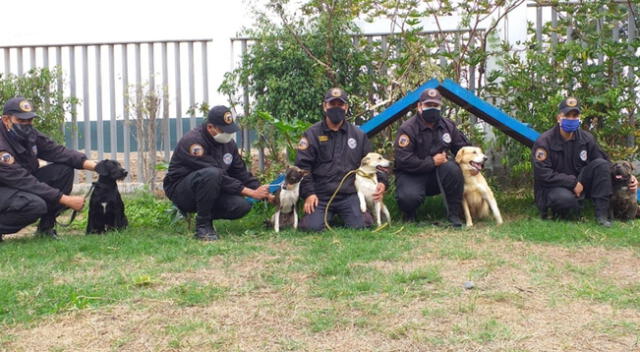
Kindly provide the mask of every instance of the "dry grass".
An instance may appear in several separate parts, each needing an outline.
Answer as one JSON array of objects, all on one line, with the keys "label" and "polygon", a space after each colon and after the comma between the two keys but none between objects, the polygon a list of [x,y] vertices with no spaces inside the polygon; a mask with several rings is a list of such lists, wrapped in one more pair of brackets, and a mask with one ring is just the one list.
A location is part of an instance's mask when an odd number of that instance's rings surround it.
[{"label": "dry grass", "polygon": [[[224,288],[226,294],[208,303],[184,306],[170,299],[142,298],[98,309],[67,312],[30,325],[12,327],[0,341],[0,348],[4,351],[327,351],[640,351],[640,315],[637,307],[626,307],[617,303],[576,296],[576,288],[588,281],[609,282],[622,287],[640,282],[640,258],[634,250],[587,247],[570,248],[491,238],[483,232],[440,232],[426,233],[409,255],[393,261],[374,261],[360,264],[390,275],[395,272],[408,272],[429,266],[438,268],[442,279],[399,294],[383,293],[364,294],[345,299],[327,299],[314,295],[314,273],[291,269],[301,258],[297,246],[288,241],[272,241],[262,253],[238,258],[212,257],[207,268],[162,274],[153,289],[163,291],[184,283],[195,282]],[[269,283],[267,276],[276,273],[286,279],[276,285]],[[477,287],[471,290],[462,289],[462,282],[472,279]]]}]

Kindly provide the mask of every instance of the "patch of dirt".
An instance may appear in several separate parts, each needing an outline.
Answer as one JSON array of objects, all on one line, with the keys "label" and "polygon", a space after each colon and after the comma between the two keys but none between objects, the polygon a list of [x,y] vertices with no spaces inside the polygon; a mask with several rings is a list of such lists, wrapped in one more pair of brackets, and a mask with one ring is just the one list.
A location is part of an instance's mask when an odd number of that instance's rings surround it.
[{"label": "patch of dirt", "polygon": [[[285,241],[269,242],[267,251],[231,260],[220,256],[212,257],[207,268],[178,273],[166,273],[161,276],[161,290],[190,280],[227,287],[227,295],[208,304],[192,307],[181,307],[170,301],[142,299],[100,309],[71,312],[46,319],[33,326],[17,326],[6,331],[12,338],[0,345],[6,351],[43,351],[55,349],[67,351],[229,351],[275,351],[290,350],[313,351],[493,351],[517,349],[535,351],[639,351],[640,317],[639,310],[577,298],[571,289],[581,278],[575,267],[591,276],[620,286],[640,282],[640,259],[632,250],[595,247],[568,248],[491,238],[480,230],[476,232],[452,232],[439,235],[425,234],[409,255],[397,261],[377,261],[358,265],[372,266],[384,273],[414,270],[428,266],[439,267],[443,282],[425,284],[423,289],[402,294],[371,294],[336,300],[315,297],[312,291],[313,272],[298,273],[286,270],[295,259],[296,248]],[[459,261],[440,254],[442,247],[467,249],[473,256]],[[293,283],[280,286],[268,286],[261,276],[273,272],[286,276]],[[464,290],[462,282],[474,279],[475,289]]]}]

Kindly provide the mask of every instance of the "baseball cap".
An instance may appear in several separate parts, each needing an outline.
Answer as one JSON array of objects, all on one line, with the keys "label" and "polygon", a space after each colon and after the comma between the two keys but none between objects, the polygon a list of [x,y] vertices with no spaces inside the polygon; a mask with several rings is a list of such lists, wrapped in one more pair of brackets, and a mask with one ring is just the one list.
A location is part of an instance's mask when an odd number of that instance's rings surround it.
[{"label": "baseball cap", "polygon": [[228,133],[234,133],[240,130],[235,122],[232,114],[230,110],[225,106],[220,105],[212,107],[208,113],[207,122],[215,126],[220,128],[223,132]]},{"label": "baseball cap", "polygon": [[33,111],[33,107],[31,103],[23,97],[18,96],[10,99],[5,103],[3,111],[3,115],[13,115],[20,119],[30,119],[38,116]]}]

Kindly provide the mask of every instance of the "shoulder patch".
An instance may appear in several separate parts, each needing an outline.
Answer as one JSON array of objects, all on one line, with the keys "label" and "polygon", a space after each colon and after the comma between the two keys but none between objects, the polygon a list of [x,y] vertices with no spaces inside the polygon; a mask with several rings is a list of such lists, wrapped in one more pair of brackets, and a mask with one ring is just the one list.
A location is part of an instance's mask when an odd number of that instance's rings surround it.
[{"label": "shoulder patch", "polygon": [[0,162],[5,163],[3,164],[8,164],[10,165],[15,163],[15,158],[8,152],[4,151],[0,151]]},{"label": "shoulder patch", "polygon": [[547,158],[547,151],[543,148],[537,148],[535,152],[535,157],[537,161],[545,161]]},{"label": "shoulder patch", "polygon": [[306,137],[302,137],[299,142],[298,145],[298,150],[305,150],[307,149],[309,145],[308,141]]},{"label": "shoulder patch", "polygon": [[198,144],[192,144],[189,148],[189,153],[193,156],[199,157],[203,155],[204,155],[204,148],[202,145]]},{"label": "shoulder patch", "polygon": [[410,139],[408,135],[404,134],[402,134],[398,139],[398,145],[403,148],[409,145],[410,143]]}]

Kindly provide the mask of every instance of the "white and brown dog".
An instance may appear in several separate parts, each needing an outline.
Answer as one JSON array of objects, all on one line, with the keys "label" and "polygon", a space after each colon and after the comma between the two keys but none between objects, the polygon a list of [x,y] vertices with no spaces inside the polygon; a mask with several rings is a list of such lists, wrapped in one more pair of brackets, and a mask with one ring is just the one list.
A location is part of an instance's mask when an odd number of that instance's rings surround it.
[{"label": "white and brown dog", "polygon": [[455,159],[462,171],[464,179],[464,187],[462,204],[467,227],[473,226],[472,218],[483,218],[489,216],[490,209],[497,224],[499,225],[503,223],[500,211],[492,191],[481,173],[487,158],[479,147],[468,147],[460,148]]},{"label": "white and brown dog", "polygon": [[373,196],[376,191],[378,183],[376,172],[378,168],[388,168],[390,165],[390,161],[386,159],[381,155],[377,153],[368,153],[361,161],[361,166],[356,170],[355,185],[360,204],[360,208],[363,213],[368,209],[372,210],[372,214],[377,225],[381,226],[381,212],[385,215],[387,222],[391,222],[389,211],[382,200],[374,201]]},{"label": "white and brown dog", "polygon": [[309,173],[294,166],[291,166],[286,170],[285,179],[280,189],[277,190],[274,194],[275,198],[274,203],[276,205],[277,209],[275,213],[271,218],[268,225],[273,225],[274,231],[278,233],[281,227],[291,226],[296,230],[298,226],[298,217],[296,207],[299,196],[299,190],[301,179]]}]

